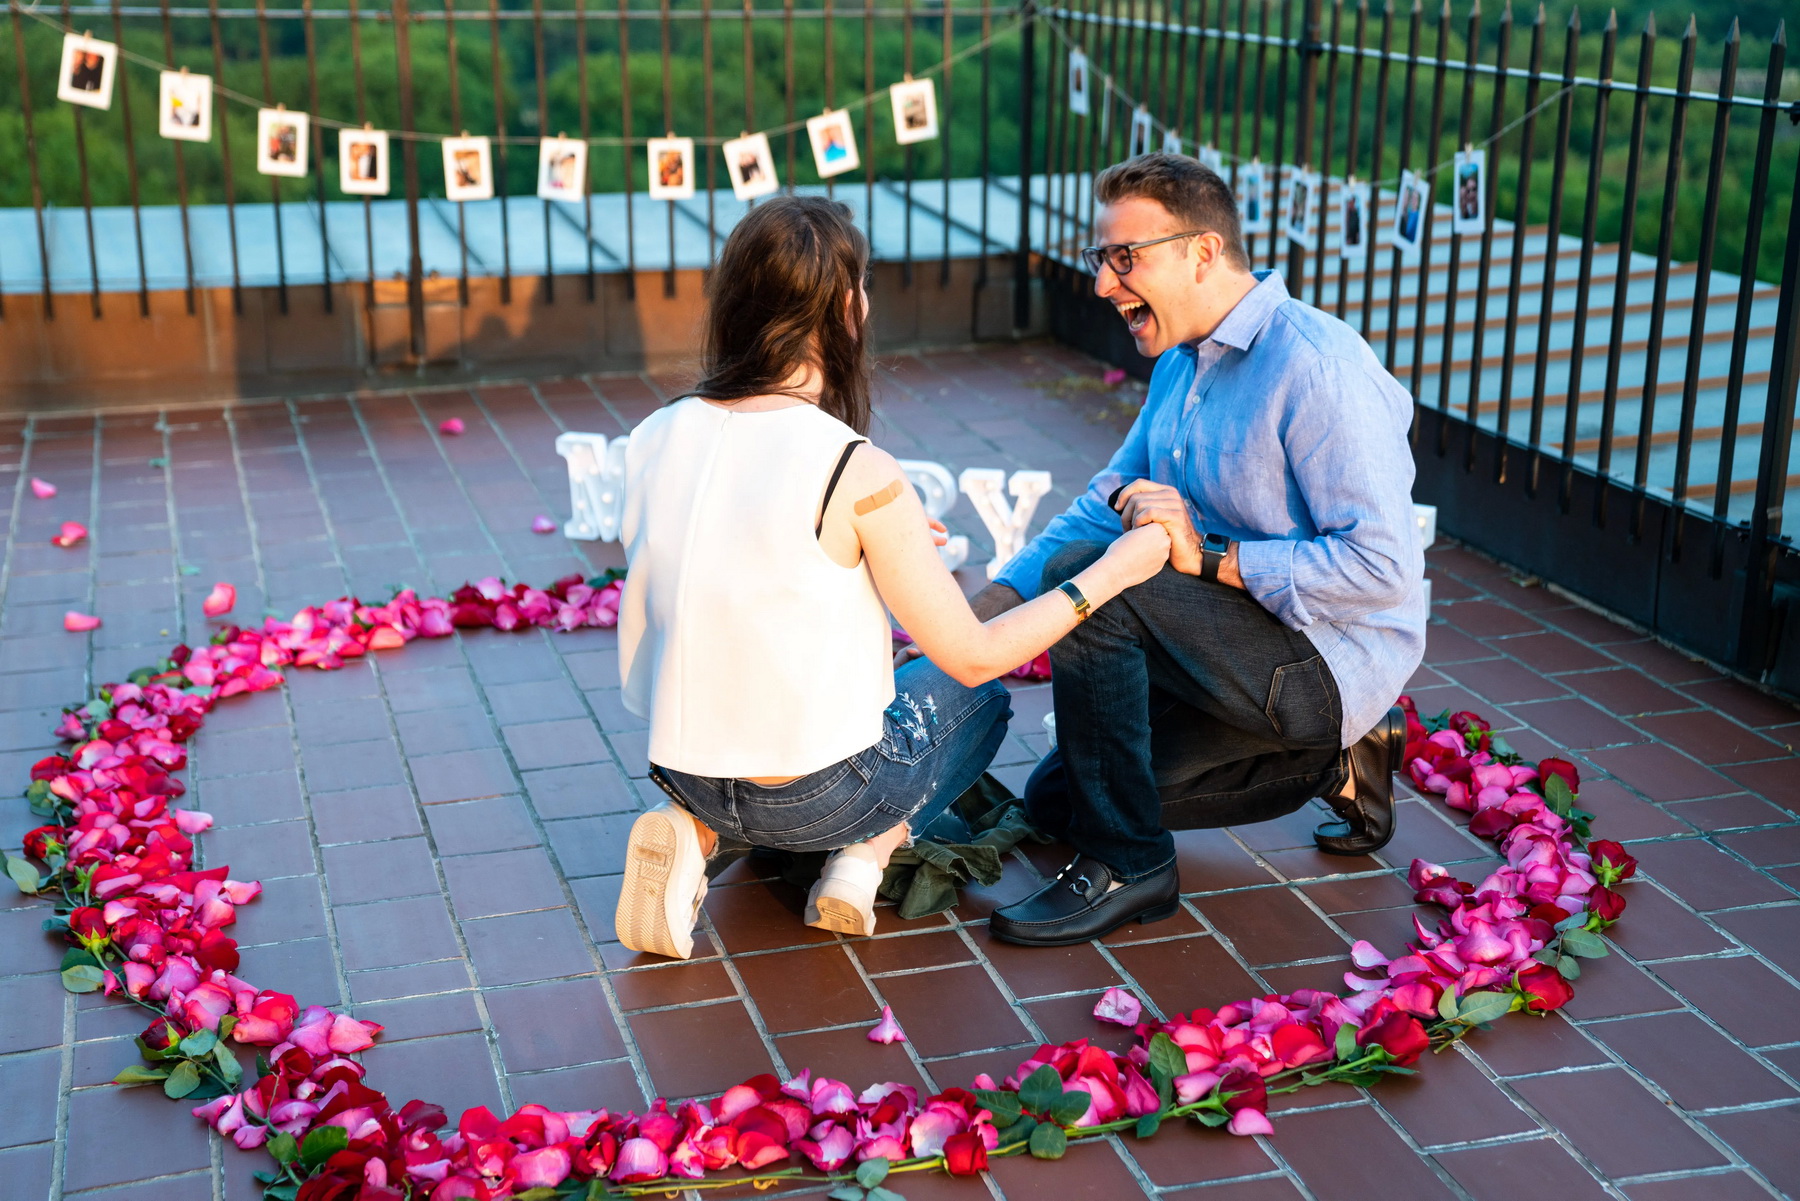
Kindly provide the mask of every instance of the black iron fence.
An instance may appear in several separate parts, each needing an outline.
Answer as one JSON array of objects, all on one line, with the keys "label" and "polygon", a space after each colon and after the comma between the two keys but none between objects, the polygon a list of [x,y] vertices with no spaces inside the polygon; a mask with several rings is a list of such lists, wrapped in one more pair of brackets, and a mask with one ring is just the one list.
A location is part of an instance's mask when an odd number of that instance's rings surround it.
[{"label": "black iron fence", "polygon": [[[1800,318],[1800,108],[1781,30],[1584,30],[1578,15],[1299,0],[1072,0],[1026,4],[714,0],[447,0],[360,6],[37,4],[9,0],[18,87],[0,114],[0,322],[31,300],[46,320],[71,301],[99,316],[171,286],[193,299],[208,284],[273,286],[280,308],[330,305],[346,280],[403,286],[414,358],[422,358],[427,284],[453,281],[465,307],[471,278],[533,280],[532,304],[593,303],[597,276],[661,269],[672,293],[678,267],[706,267],[744,204],[733,198],[718,147],[745,132],[767,132],[780,185],[832,192],[848,202],[904,285],[949,285],[955,260],[1010,261],[1015,329],[1030,327],[1040,295],[1057,335],[1142,372],[1118,319],[1092,295],[1077,252],[1093,226],[1092,174],[1133,152],[1167,146],[1211,160],[1258,210],[1248,247],[1257,266],[1281,269],[1291,291],[1354,324],[1417,399],[1418,490],[1450,532],[1741,671],[1800,691],[1800,568],[1787,523],[1800,519],[1791,467]],[[59,47],[70,29],[120,44],[116,99],[105,112],[58,103]],[[391,132],[398,166],[389,199],[343,195],[326,133],[365,125]],[[157,70],[213,75],[217,131],[201,146],[158,137]],[[305,180],[258,175],[255,109],[307,111],[314,168]],[[468,130],[491,139],[496,199],[450,203],[436,143]],[[672,133],[696,139],[698,191],[688,200],[649,200],[648,139]],[[536,145],[558,134],[588,145],[580,204],[535,199]],[[806,118],[847,108],[861,165],[829,177],[815,169]],[[934,81],[936,137],[903,143],[885,90],[908,78]]]},{"label": "black iron fence", "polygon": [[[1671,40],[1649,23],[1625,36],[1614,19],[1586,34],[1577,15],[1455,13],[1325,2],[1078,0],[1042,10],[1054,38],[1043,151],[1044,256],[1055,332],[1125,365],[1139,365],[1110,306],[1096,304],[1075,252],[1092,227],[1091,172],[1164,137],[1219,164],[1241,198],[1260,191],[1264,231],[1247,238],[1256,265],[1281,269],[1290,290],[1355,325],[1419,402],[1414,432],[1418,498],[1439,504],[1441,528],[1748,675],[1800,692],[1800,563],[1788,531],[1800,514],[1792,489],[1800,240],[1800,88],[1783,89],[1786,35],[1777,27],[1749,64],[1738,26],[1706,45],[1693,22]],[[1085,90],[1070,62],[1086,60]],[[1413,237],[1394,237],[1397,212]]]}]

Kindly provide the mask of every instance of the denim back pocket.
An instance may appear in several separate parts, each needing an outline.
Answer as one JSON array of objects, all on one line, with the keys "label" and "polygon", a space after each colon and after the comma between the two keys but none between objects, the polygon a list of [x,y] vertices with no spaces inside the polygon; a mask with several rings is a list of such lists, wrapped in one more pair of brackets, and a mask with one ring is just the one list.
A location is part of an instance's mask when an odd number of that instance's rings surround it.
[{"label": "denim back pocket", "polygon": [[1341,719],[1336,689],[1323,658],[1316,656],[1274,669],[1264,712],[1277,736],[1285,741],[1302,746],[1336,746],[1341,737]]},{"label": "denim back pocket", "polygon": [[883,713],[884,730],[881,746],[881,755],[891,761],[909,766],[918,762],[930,752],[939,733],[939,712],[935,701],[929,694],[917,699],[909,691],[901,691]]}]

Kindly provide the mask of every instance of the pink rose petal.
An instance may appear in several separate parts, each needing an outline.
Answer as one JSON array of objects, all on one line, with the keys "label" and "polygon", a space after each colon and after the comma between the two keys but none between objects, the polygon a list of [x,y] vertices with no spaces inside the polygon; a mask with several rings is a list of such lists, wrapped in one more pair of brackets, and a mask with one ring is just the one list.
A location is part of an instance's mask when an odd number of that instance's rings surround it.
[{"label": "pink rose petal", "polygon": [[88,529],[79,522],[68,521],[61,524],[60,533],[52,538],[52,542],[57,546],[67,548],[76,546],[88,537]]},{"label": "pink rose petal", "polygon": [[533,532],[540,534],[547,534],[554,533],[557,527],[555,521],[548,516],[540,514],[533,519],[532,528]]},{"label": "pink rose petal", "polygon": [[35,496],[40,499],[48,499],[58,495],[56,486],[40,478],[33,477],[31,481],[31,487]]},{"label": "pink rose petal", "polygon": [[442,421],[438,427],[440,434],[451,436],[462,435],[465,431],[465,424],[461,418],[452,417]]},{"label": "pink rose petal", "polygon": [[1110,386],[1118,385],[1124,382],[1127,376],[1126,370],[1119,368],[1107,369],[1103,374],[1103,383]]},{"label": "pink rose petal", "polygon": [[881,1021],[867,1033],[867,1040],[887,1044],[907,1041],[906,1036],[892,1013],[891,1007],[883,1005]]},{"label": "pink rose petal", "polygon": [[63,623],[65,630],[73,632],[85,632],[98,628],[102,623],[99,617],[71,610],[66,612]]},{"label": "pink rose petal", "polygon": [[1093,1010],[1093,1016],[1100,1020],[1128,1027],[1135,1026],[1140,1020],[1142,1008],[1141,1003],[1132,993],[1115,986],[1107,989]]},{"label": "pink rose petal", "polygon": [[236,590],[232,584],[225,582],[217,582],[202,604],[203,613],[208,617],[218,617],[228,612],[235,606]]}]

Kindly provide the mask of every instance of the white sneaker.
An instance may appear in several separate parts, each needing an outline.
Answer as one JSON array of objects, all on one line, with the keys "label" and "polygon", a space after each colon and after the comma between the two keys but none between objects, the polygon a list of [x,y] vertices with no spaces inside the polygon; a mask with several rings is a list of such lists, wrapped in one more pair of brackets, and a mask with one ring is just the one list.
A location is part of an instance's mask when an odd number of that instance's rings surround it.
[{"label": "white sneaker", "polygon": [[705,856],[702,852],[698,824],[687,811],[667,801],[636,819],[629,837],[621,896],[616,913],[615,926],[618,939],[631,950],[682,959],[690,958],[693,948],[693,929],[706,891]]},{"label": "white sneaker", "polygon": [[868,936],[874,934],[876,922],[874,907],[884,870],[862,856],[852,856],[839,851],[828,860],[819,879],[809,893],[805,915],[806,924],[813,927],[856,936]]}]

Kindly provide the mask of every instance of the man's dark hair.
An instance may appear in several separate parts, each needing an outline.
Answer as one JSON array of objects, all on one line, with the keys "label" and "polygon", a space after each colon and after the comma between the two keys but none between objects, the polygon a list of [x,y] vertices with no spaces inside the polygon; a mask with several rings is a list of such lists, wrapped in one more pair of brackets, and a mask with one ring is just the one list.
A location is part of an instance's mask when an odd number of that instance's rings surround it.
[{"label": "man's dark hair", "polygon": [[1101,205],[1110,205],[1129,198],[1144,198],[1158,203],[1171,214],[1180,228],[1217,233],[1222,239],[1227,260],[1242,271],[1251,267],[1244,246],[1237,205],[1230,186],[1212,169],[1191,158],[1175,154],[1157,153],[1138,156],[1105,168],[1094,181],[1095,198]]}]

